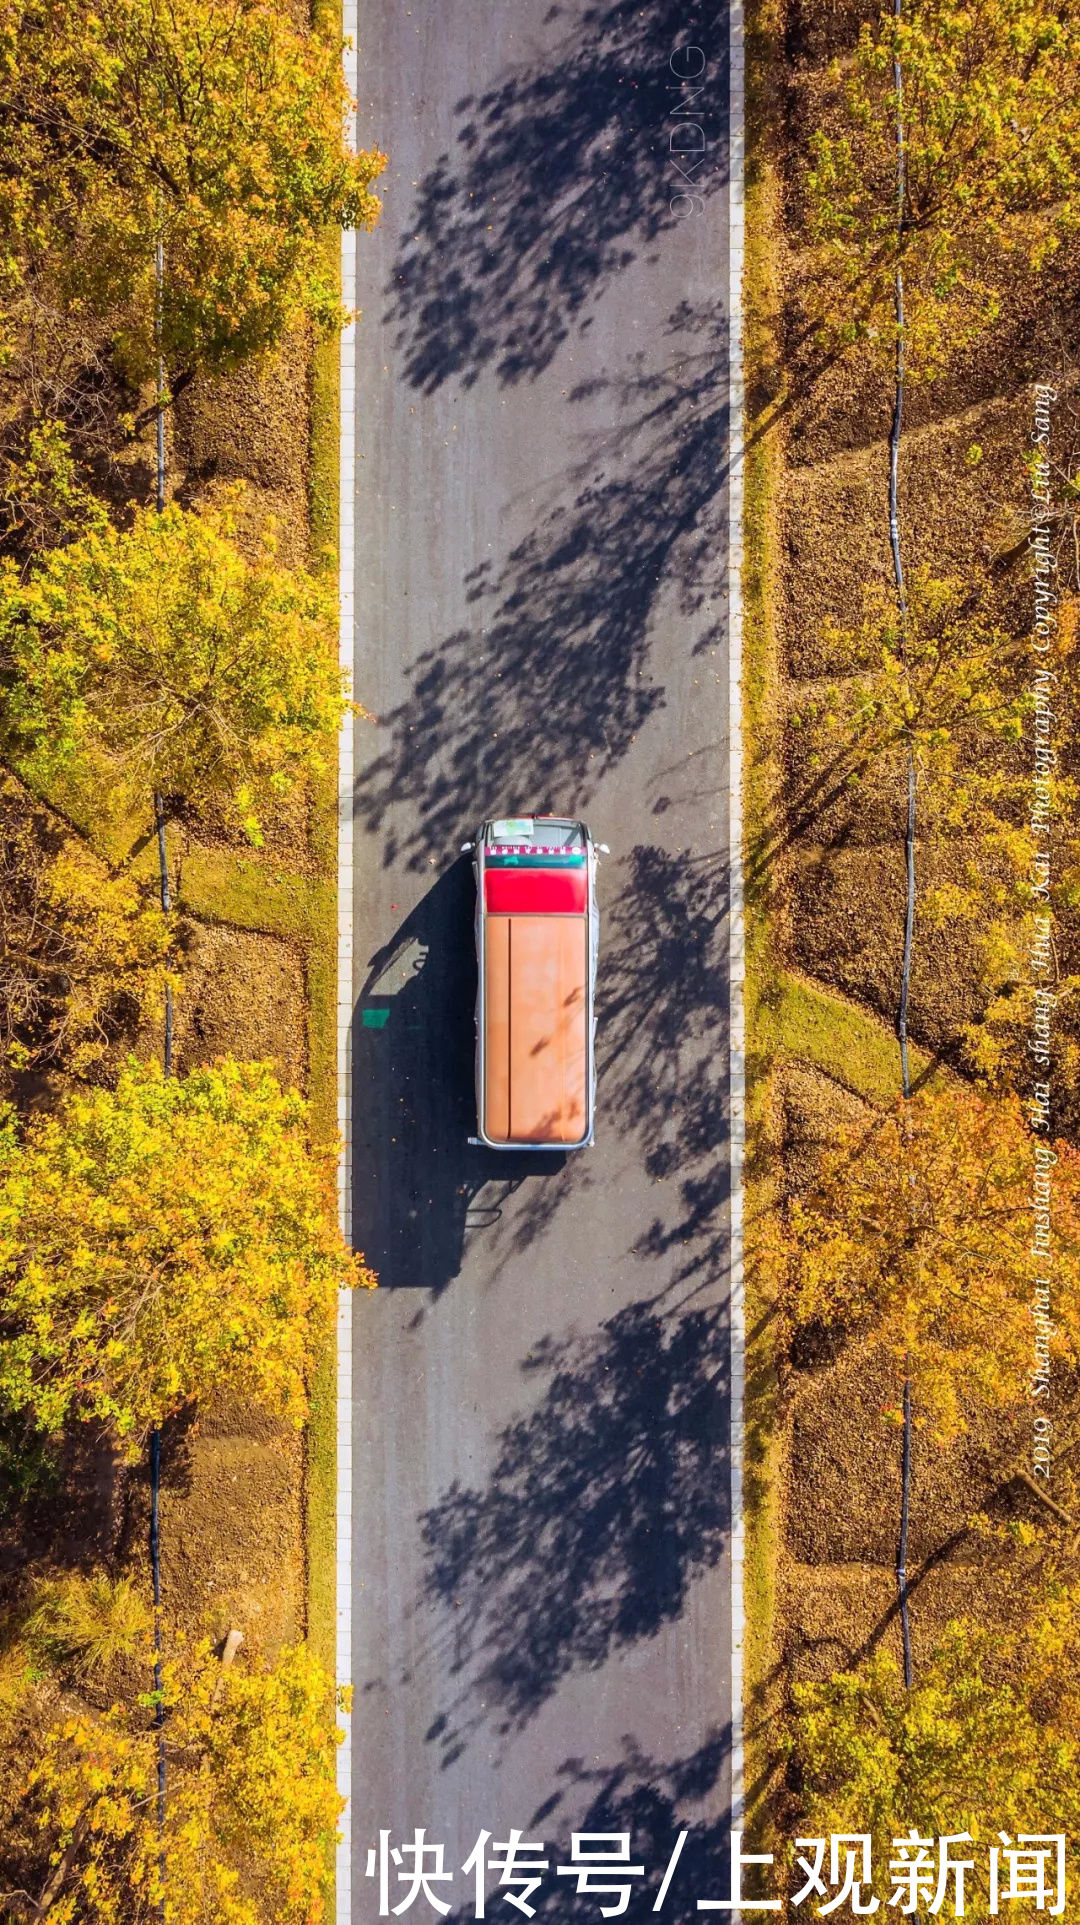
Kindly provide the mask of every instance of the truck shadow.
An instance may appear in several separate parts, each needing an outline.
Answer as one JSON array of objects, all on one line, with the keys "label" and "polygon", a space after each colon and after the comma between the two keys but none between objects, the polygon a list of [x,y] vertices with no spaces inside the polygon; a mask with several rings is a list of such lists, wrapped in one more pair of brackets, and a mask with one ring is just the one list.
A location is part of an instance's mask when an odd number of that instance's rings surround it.
[{"label": "truck shadow", "polygon": [[495,1220],[506,1197],[530,1176],[551,1176],[567,1161],[560,1153],[494,1152],[467,1142],[476,1127],[474,1084],[474,1014],[477,983],[473,926],[475,895],[471,861],[462,855],[435,883],[385,946],[371,958],[353,1017],[353,1180],[354,1240],[384,1288],[414,1288],[439,1293],[459,1274],[467,1231]]}]

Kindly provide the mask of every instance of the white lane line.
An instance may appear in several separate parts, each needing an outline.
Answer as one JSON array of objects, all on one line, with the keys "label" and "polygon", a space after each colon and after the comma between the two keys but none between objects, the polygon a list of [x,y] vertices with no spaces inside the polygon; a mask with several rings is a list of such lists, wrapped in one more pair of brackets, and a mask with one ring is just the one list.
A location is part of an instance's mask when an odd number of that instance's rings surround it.
[{"label": "white lane line", "polygon": [[[338,1169],[338,1213],[342,1234],[352,1242],[352,1080],[354,760],[354,721],[351,715],[344,719],[338,741],[337,1053],[337,1119],[341,1148]],[[339,1688],[352,1684],[352,1451],[353,1429],[352,1368],[352,1292],[339,1292],[337,1319],[336,1441],[335,1677]],[[351,693],[355,643],[354,595],[356,438],[355,403],[356,326],[351,321],[341,334],[339,421],[339,657]],[[346,1802],[340,1821],[341,1840],[336,1853],[336,1925],[352,1925],[352,1827],[351,1823],[352,1745],[351,1715],[338,1714],[345,1734],[336,1756],[337,1787]],[[358,89],[357,31],[358,0],[343,0],[344,80],[353,101]],[[341,235],[341,288],[346,306],[353,306],[356,287],[356,234],[346,231]],[[356,110],[351,111],[347,131],[349,144],[357,146]]]},{"label": "white lane line", "polygon": [[744,406],[742,284],[744,260],[744,91],[745,73],[743,0],[729,0],[729,451],[728,474],[729,669],[729,908],[730,1312],[731,1435],[730,1440],[731,1558],[731,1827],[742,1828],[745,1800],[743,1736],[744,1559],[743,1482],[745,1363],[744,1261],[745,1042],[744,1011],[745,949],[742,843],[742,722],[743,410]]}]

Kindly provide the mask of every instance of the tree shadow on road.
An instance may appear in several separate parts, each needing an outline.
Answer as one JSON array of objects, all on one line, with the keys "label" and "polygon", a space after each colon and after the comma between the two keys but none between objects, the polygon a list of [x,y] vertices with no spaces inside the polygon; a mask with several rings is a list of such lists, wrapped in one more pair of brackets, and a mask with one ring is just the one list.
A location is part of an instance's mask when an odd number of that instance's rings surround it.
[{"label": "tree shadow on road", "polygon": [[673,1203],[671,1188],[637,1253],[646,1259],[674,1259],[672,1282],[686,1284],[724,1280],[728,1266],[729,1096],[728,861],[720,852],[674,855],[655,846],[637,845],[629,855],[627,884],[612,908],[600,982],[598,1052],[605,1108],[617,1129],[638,1135],[647,1177],[670,1180],[678,1195]]},{"label": "tree shadow on road", "polygon": [[[599,1903],[614,1903],[588,1891],[578,1894],[576,1877],[559,1875],[556,1866],[570,1863],[571,1831],[629,1835],[629,1863],[644,1866],[644,1876],[627,1879],[632,1894],[624,1916],[632,1925],[653,1916],[670,1862],[676,1858],[661,1906],[662,1915],[677,1925],[699,1919],[698,1898],[726,1898],[730,1890],[728,1779],[731,1739],[729,1726],[717,1725],[692,1754],[669,1761],[653,1758],[628,1737],[618,1760],[586,1764],[581,1758],[568,1758],[559,1769],[557,1788],[541,1807],[521,1820],[525,1839],[543,1844],[548,1866],[541,1889],[529,1898],[538,1918],[552,1925],[596,1925]],[[499,1915],[507,1894],[488,1879],[487,1910]],[[447,1925],[463,1925],[476,1914],[469,1903],[452,1912]],[[598,1874],[599,1883],[618,1877],[616,1873]]]},{"label": "tree shadow on road", "polygon": [[[730,1815],[727,1810],[731,1728],[718,1725],[691,1755],[666,1762],[652,1757],[627,1738],[621,1758],[611,1764],[587,1765],[580,1759],[567,1760],[561,1770],[559,1790],[531,1822],[543,1825],[561,1808],[571,1807],[558,1826],[560,1862],[569,1862],[569,1831],[630,1834],[630,1862],[645,1866],[644,1878],[634,1880],[626,1918],[632,1921],[651,1917],[681,1830],[687,1831],[662,1906],[662,1916],[673,1921],[698,1921],[697,1898],[726,1897],[730,1889],[729,1867]],[[537,1899],[537,1916],[554,1925],[595,1925],[597,1898],[577,1894],[575,1878],[551,1877]],[[583,1793],[589,1801],[583,1813],[579,1808]]]},{"label": "tree shadow on road", "polygon": [[[698,649],[718,639],[726,537],[728,342],[724,307],[711,296],[696,308],[683,299],[648,324],[649,357],[627,353],[614,369],[566,394],[567,422],[602,419],[602,429],[580,434],[567,471],[538,482],[535,527],[507,556],[477,566],[465,584],[475,616],[420,655],[405,700],[382,718],[385,746],[361,776],[355,793],[358,819],[382,839],[385,866],[440,864],[477,815],[502,811],[582,810],[666,697],[649,660],[657,619],[677,609]],[[485,371],[504,386],[539,375],[574,329],[586,328],[605,289],[684,220],[711,220],[710,201],[727,187],[727,33],[723,18],[692,0],[607,0],[564,19],[556,5],[544,17],[554,43],[510,69],[485,93],[459,102],[457,140],[420,183],[388,285],[389,317],[408,383],[429,394],[451,379],[471,386]],[[676,152],[700,199],[686,215]],[[708,142],[699,159],[692,127]]]},{"label": "tree shadow on road", "polygon": [[616,765],[666,697],[652,677],[650,659],[657,621],[676,612],[696,653],[722,641],[720,602],[726,540],[727,400],[716,377],[725,355],[723,320],[711,315],[700,322],[706,344],[659,375],[641,370],[600,384],[610,397],[613,425],[557,483],[551,504],[497,571],[482,563],[469,579],[475,624],[450,635],[417,660],[406,700],[381,720],[389,739],[358,779],[354,808],[366,831],[382,836],[385,867],[401,862],[418,872],[445,855],[477,817],[511,807],[538,812],[583,811],[602,777]]},{"label": "tree shadow on road", "polygon": [[425,1597],[436,1613],[441,1675],[460,1679],[460,1688],[427,1733],[449,1765],[484,1721],[503,1735],[522,1729],[570,1671],[599,1668],[621,1647],[651,1637],[680,1616],[694,1575],[719,1561],[729,1532],[727,1323],[717,1308],[672,1308],[655,1299],[630,1304],[587,1338],[545,1339],[522,1366],[538,1402],[500,1433],[492,1475],[482,1490],[455,1483],[420,1522],[427,1560]]},{"label": "tree shadow on road", "polygon": [[[615,277],[682,219],[700,217],[700,204],[726,187],[727,23],[695,0],[620,0],[591,6],[567,20],[566,30],[542,56],[516,66],[484,93],[461,101],[455,151],[444,153],[421,182],[387,289],[388,319],[411,386],[429,394],[451,379],[470,387],[486,368],[505,386],[539,374],[574,329],[588,327],[593,306]],[[692,215],[686,195],[698,196],[699,212]],[[552,6],[546,25],[557,21],[561,10]]]}]

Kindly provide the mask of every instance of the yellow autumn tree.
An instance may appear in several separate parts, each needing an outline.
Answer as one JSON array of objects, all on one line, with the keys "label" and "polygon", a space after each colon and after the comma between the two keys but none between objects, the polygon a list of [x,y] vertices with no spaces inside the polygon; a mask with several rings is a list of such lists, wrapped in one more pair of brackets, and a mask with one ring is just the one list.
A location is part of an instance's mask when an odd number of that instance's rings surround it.
[{"label": "yellow autumn tree", "polygon": [[62,1060],[78,1072],[97,1062],[125,1022],[154,1017],[163,1005],[166,987],[174,972],[173,940],[164,914],[130,875],[114,872],[75,837],[58,831],[57,825],[14,778],[0,774],[0,1044],[13,1068]]},{"label": "yellow autumn tree", "polygon": [[114,1706],[105,1716],[82,1710],[57,1718],[40,1739],[21,1799],[10,1815],[11,1843],[27,1893],[27,1916],[48,1892],[48,1916],[62,1925],[128,1925],[132,1919],[155,1916],[163,1897],[171,1925],[317,1925],[325,1918],[337,1821],[342,1805],[334,1777],[335,1713],[345,1702],[306,1645],[285,1649],[274,1664],[246,1669],[241,1659],[225,1674],[204,1644],[185,1659],[165,1665],[162,1695],[168,1783],[163,1829],[159,1829],[156,1796],[158,1735],[148,1706]]},{"label": "yellow autumn tree", "polygon": [[[888,1870],[894,1842],[913,1828],[930,1839],[968,1831],[975,1846],[955,1846],[953,1855],[976,1860],[965,1881],[965,1916],[980,1920],[990,1915],[987,1853],[1004,1831],[1014,1846],[1020,1833],[1075,1835],[1080,1819],[1080,1747],[1075,1736],[1077,1596],[1068,1590],[1053,1596],[1021,1633],[997,1633],[965,1619],[950,1624],[912,1689],[908,1690],[893,1659],[880,1652],[858,1670],[836,1674],[831,1680],[795,1686],[791,1746],[802,1787],[799,1832],[811,1836],[870,1833],[874,1847],[872,1876],[861,1897],[874,1893],[883,1912],[896,1888]],[[1002,1892],[1006,1887],[1008,1860],[1002,1856]]]},{"label": "yellow autumn tree", "polygon": [[794,1324],[856,1328],[894,1363],[898,1404],[905,1369],[910,1377],[918,1415],[942,1441],[963,1428],[965,1402],[978,1400],[999,1408],[1024,1402],[1032,1375],[1034,1280],[1046,1272],[1032,1252],[1036,1155],[1044,1159],[1052,1192],[1056,1353],[1080,1359],[1080,1152],[1064,1141],[1034,1145],[1017,1099],[952,1086],[923,1090],[881,1118],[840,1127],[812,1185],[766,1226],[765,1243],[782,1272],[787,1308]]},{"label": "yellow autumn tree", "polygon": [[[832,671],[829,681],[806,693],[790,717],[794,751],[802,770],[794,807],[808,816],[842,797],[847,805],[904,807],[909,756],[915,763],[921,836],[933,842],[948,879],[919,885],[918,916],[922,931],[962,921],[978,931],[985,988],[990,998],[1025,976],[1031,871],[1037,841],[1029,822],[1029,775],[1019,747],[1031,726],[1030,660],[1025,642],[1012,637],[987,616],[985,582],[937,578],[920,568],[909,577],[905,620],[901,621],[894,596],[870,589],[857,625],[826,624],[821,637]],[[1051,810],[1061,820],[1076,801],[1075,781],[1057,769],[1051,777]],[[1054,667],[1065,665],[1062,647]]]},{"label": "yellow autumn tree", "polygon": [[38,414],[17,425],[0,439],[0,545],[20,558],[60,545],[99,521],[102,513],[72,452],[69,435],[60,421]]},{"label": "yellow autumn tree", "polygon": [[76,1418],[103,1421],[134,1457],[145,1434],[222,1383],[299,1421],[306,1409],[306,1384],[314,1349],[331,1325],[339,1285],[373,1281],[347,1250],[332,1220],[332,1162],[309,1148],[307,1106],[296,1093],[281,1090],[269,1066],[223,1061],[175,1079],[131,1060],[114,1088],[69,1092],[54,1113],[34,1115],[21,1133],[9,1112],[0,1141],[0,1404],[28,1414],[47,1433]]},{"label": "yellow autumn tree", "polygon": [[[903,790],[909,752],[915,756],[924,834],[977,836],[1011,873],[1027,875],[1032,843],[1022,827],[1027,790],[1014,753],[1030,721],[1025,648],[986,616],[983,583],[935,577],[922,568],[911,572],[902,622],[893,595],[871,587],[857,624],[826,623],[821,637],[831,668],[830,680],[802,704],[793,720],[812,734],[814,746],[808,760],[813,780],[805,805],[837,787]],[[1054,791],[1059,808],[1068,791],[1057,776]]]},{"label": "yellow autumn tree", "polygon": [[[894,272],[899,263],[904,274],[906,355],[909,371],[931,375],[996,318],[1000,300],[992,263],[1013,258],[1021,274],[1039,269],[1076,227],[1080,216],[1080,8],[1071,0],[906,0],[901,11],[884,8],[862,28],[853,58],[834,70],[834,104],[811,137],[808,183],[811,228],[822,270],[820,289],[830,335],[841,343],[873,335],[890,353],[894,339]],[[901,225],[897,219],[895,59],[900,67],[906,167]]]},{"label": "yellow autumn tree", "polygon": [[30,307],[99,316],[108,322],[122,363],[133,378],[145,378],[156,362],[155,246],[165,250],[159,338],[175,388],[200,364],[220,371],[272,345],[303,315],[332,328],[342,315],[323,243],[327,227],[370,227],[379,209],[371,187],[386,162],[375,149],[354,154],[347,146],[340,43],[302,28],[293,12],[264,0],[239,0],[225,9],[212,0],[104,0],[90,8],[74,0],[3,0],[0,11],[0,303],[11,342]]},{"label": "yellow autumn tree", "polygon": [[174,506],[139,514],[130,530],[121,531],[101,518],[78,539],[38,557],[25,576],[9,561],[0,575],[0,668],[5,686],[2,712],[9,744],[26,770],[44,775],[88,759],[141,800],[152,791],[198,803],[217,798],[255,841],[259,839],[259,809],[332,752],[334,735],[347,706],[336,650],[336,605],[330,584],[302,569],[284,569],[277,562],[272,528],[264,531],[254,558],[242,553],[236,541],[241,496],[212,512],[196,514]]}]

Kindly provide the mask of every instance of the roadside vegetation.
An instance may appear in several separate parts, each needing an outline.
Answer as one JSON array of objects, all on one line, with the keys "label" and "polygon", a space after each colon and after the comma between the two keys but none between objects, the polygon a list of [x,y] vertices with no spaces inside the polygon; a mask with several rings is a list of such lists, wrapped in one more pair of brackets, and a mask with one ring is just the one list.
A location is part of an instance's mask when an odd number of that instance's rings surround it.
[{"label": "roadside vegetation", "polygon": [[4,579],[0,658],[8,667],[7,740],[27,781],[43,784],[73,767],[100,785],[115,807],[137,808],[156,792],[187,808],[219,800],[226,819],[256,844],[263,839],[258,812],[288,793],[303,772],[325,764],[347,705],[335,655],[336,605],[329,580],[276,565],[273,531],[262,530],[253,556],[236,547],[236,510],[188,511],[171,504],[161,512],[137,510],[131,528],[119,530],[101,513],[74,540],[35,558],[23,572],[11,560]]},{"label": "roadside vegetation", "polygon": [[[754,1335],[749,1375],[750,1590],[756,1610],[748,1733],[760,1821],[781,1841],[801,1833],[971,1830],[985,1841],[1002,1828],[1069,1832],[1075,1820],[1075,1609],[1080,1533],[1078,962],[1076,759],[1080,313],[1077,303],[1080,15],[1029,0],[904,0],[900,9],[782,0],[754,11],[751,110],[750,406],[748,480],[749,896],[752,909],[750,1043],[761,1072],[754,1097],[749,1236]],[[1054,392],[1046,490],[1055,601],[1045,652],[1033,657],[1032,489],[1036,383]],[[1053,853],[1045,897],[1031,780],[1039,717],[1033,661],[1053,682],[1052,761],[1043,792]],[[1052,1169],[1052,1308],[1043,1322],[1032,1253],[1033,1195]],[[1036,1069],[1032,1041],[1041,990],[1052,997],[1048,1065]],[[890,434],[897,449],[894,540],[890,541]],[[909,1090],[898,1040],[901,1012],[909,1041]],[[1035,1104],[1036,1082],[1050,1082],[1050,1112]],[[905,919],[914,908],[905,991]]]},{"label": "roadside vegetation", "polygon": [[128,1454],[139,1453],[149,1433],[226,1382],[233,1391],[302,1422],[315,1342],[332,1321],[338,1289],[363,1274],[341,1244],[332,1214],[333,1168],[307,1146],[307,1108],[296,1092],[284,1092],[267,1066],[220,1059],[213,1067],[166,1079],[157,1064],[141,1065],[131,1058],[113,1087],[68,1091],[55,1110],[36,1114],[17,1136],[13,1118],[0,1148],[0,1405],[50,1435],[73,1421],[98,1422]]},{"label": "roadside vegetation", "polygon": [[[944,1821],[978,1839],[1015,1838],[1029,1826],[1041,1834],[1071,1833],[1080,1813],[1078,1800],[1075,1683],[1060,1669],[1076,1635],[1076,1597],[1072,1591],[1045,1604],[1038,1622],[1002,1639],[965,1618],[950,1624],[909,1691],[892,1656],[878,1651],[856,1671],[795,1687],[797,1754],[802,1774],[805,1821],[812,1835],[869,1832],[876,1841],[903,1837],[915,1824],[921,1836],[939,1837]],[[967,1918],[989,1917],[988,1894],[981,1880],[971,1879],[965,1893]],[[880,1854],[870,1886],[884,1907],[894,1886]]]},{"label": "roadside vegetation", "polygon": [[[324,1911],[326,1857],[333,1843],[339,1804],[334,1775],[332,1682],[305,1645],[284,1648],[270,1661],[224,1671],[209,1642],[203,1640],[166,1663],[160,1693],[171,1769],[163,1814],[151,1792],[157,1774],[157,1732],[127,1682],[137,1664],[150,1663],[149,1613],[139,1614],[134,1596],[101,1578],[57,1586],[34,1608],[22,1635],[32,1662],[8,1677],[1,1711],[7,1773],[23,1772],[19,1794],[0,1803],[0,1834],[8,1878],[22,1878],[26,1887],[3,1894],[7,1917],[93,1920],[113,1925],[161,1911],[185,1925],[257,1925],[264,1919],[304,1925]],[[39,1893],[37,1883],[43,1863],[52,1868]]]},{"label": "roadside vegetation", "polygon": [[[343,316],[336,266],[338,229],[373,224],[381,153],[349,150],[339,36],[257,0],[223,10],[205,0],[112,0],[90,11],[62,0],[12,0],[0,13],[0,1246],[0,1916],[105,1924],[158,1914],[195,1925],[311,1925],[327,1911],[338,1807],[324,1571],[308,1566],[304,1498],[318,1502],[326,1367],[338,1288],[375,1281],[342,1245],[333,1204],[333,834],[336,732],[349,706],[337,659],[337,592],[311,414]],[[162,1604],[151,1587],[150,1440]],[[154,439],[163,413],[166,481],[162,500]]]},{"label": "roadside vegetation", "polygon": [[[793,1341],[812,1348],[816,1339],[858,1331],[867,1360],[902,1358],[922,1424],[934,1443],[947,1443],[967,1426],[973,1410],[1021,1410],[1028,1404],[1031,1357],[1031,1143],[1019,1099],[938,1083],[882,1115],[838,1125],[833,1145],[817,1158],[814,1182],[795,1193],[772,1227],[770,1255],[780,1268]],[[1080,1362],[1080,1151],[1061,1141],[1056,1176],[1062,1198],[1056,1221],[1062,1298],[1052,1348],[1054,1360],[1071,1373]],[[900,1400],[884,1414],[900,1421]]]},{"label": "roadside vegetation", "polygon": [[[332,330],[342,318],[339,290],[326,268],[325,229],[371,225],[379,206],[371,187],[383,164],[377,150],[350,154],[343,137],[346,100],[336,40],[306,31],[288,13],[246,0],[224,12],[209,0],[180,0],[165,10],[150,0],[110,0],[91,11],[70,0],[7,0],[2,14],[4,154],[0,167],[0,235],[5,249],[1,310],[10,381],[35,373],[45,384],[27,394],[30,416],[69,397],[90,366],[107,369],[134,396],[140,381],[154,380],[159,353],[174,395],[202,368],[222,373],[277,345],[301,319]],[[159,299],[154,265],[158,244],[164,255],[164,289]]]},{"label": "roadside vegetation", "polygon": [[[1080,109],[1075,96],[1080,60],[1080,21],[1072,10],[1041,0],[984,0],[962,8],[952,0],[920,0],[899,9],[854,9],[836,25],[838,42],[820,99],[824,116],[806,136],[799,165],[812,267],[802,295],[822,338],[843,345],[866,342],[890,355],[897,336],[893,271],[903,267],[905,356],[910,370],[936,377],[991,330],[1011,304],[1017,280],[1042,272],[1075,233],[1080,210]],[[899,65],[903,93],[904,210],[897,227],[895,63]]]}]

